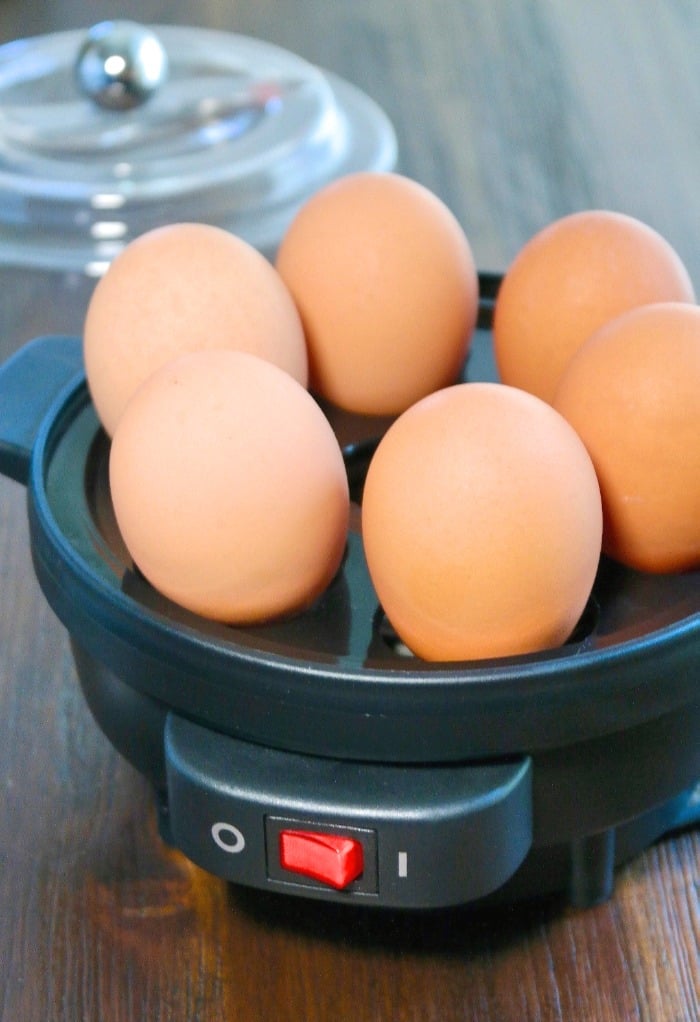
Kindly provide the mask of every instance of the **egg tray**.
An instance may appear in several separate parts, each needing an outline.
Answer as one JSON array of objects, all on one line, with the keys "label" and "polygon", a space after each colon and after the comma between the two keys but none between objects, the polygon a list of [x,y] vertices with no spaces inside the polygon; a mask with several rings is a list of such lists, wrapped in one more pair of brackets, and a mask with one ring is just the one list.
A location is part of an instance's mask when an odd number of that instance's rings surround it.
[{"label": "egg tray", "polygon": [[[361,824],[398,815],[417,818],[411,799],[411,778],[425,780],[426,827],[435,831],[443,810],[441,784],[486,785],[471,841],[478,846],[484,807],[518,788],[520,807],[470,865],[475,882],[432,881],[419,892],[375,898],[373,903],[422,907],[567,889],[573,901],[588,904],[610,894],[613,868],[667,831],[700,817],[694,789],[700,775],[700,572],[645,576],[602,557],[593,592],[577,628],[566,645],[542,653],[467,663],[431,664],[413,657],[400,643],[378,604],[364,559],[358,525],[363,477],[386,421],[325,409],[343,447],[354,505],[345,557],[335,580],[311,609],[289,620],[244,629],[205,621],[156,593],[136,569],[118,533],[108,487],[109,440],[99,425],[85,382],[80,339],[48,336],[26,344],[0,370],[0,472],[27,485],[31,551],[36,574],[46,599],[69,633],[79,679],[91,711],[116,748],[151,780],[158,794],[162,834],[211,871],[259,887],[270,881],[269,869],[237,876],[238,856],[211,857],[207,841],[192,838],[193,798],[173,817],[177,757],[191,757],[187,783],[197,774],[208,793],[230,788],[226,763],[250,763],[246,805],[259,798],[264,818],[313,802],[319,819]],[[463,376],[467,380],[496,379],[489,324],[500,277],[482,273],[480,319]],[[289,883],[289,893],[340,900],[354,894]],[[512,847],[494,876],[493,841]],[[269,788],[269,776],[299,777],[296,794],[291,779]],[[489,797],[488,770],[498,779]]]}]

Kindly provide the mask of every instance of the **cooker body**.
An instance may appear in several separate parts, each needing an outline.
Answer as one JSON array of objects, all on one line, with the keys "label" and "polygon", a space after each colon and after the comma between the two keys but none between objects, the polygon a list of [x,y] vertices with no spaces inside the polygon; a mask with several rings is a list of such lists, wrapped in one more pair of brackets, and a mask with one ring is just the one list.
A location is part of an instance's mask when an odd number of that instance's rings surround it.
[{"label": "cooker body", "polygon": [[[237,739],[179,715],[166,705],[132,688],[72,640],[78,677],[91,713],[110,741],[154,786],[162,838],[185,851],[197,864],[229,880],[306,896],[387,907],[433,908],[485,899],[504,900],[562,891],[576,905],[590,905],[610,896],[615,869],[669,830],[691,822],[700,768],[700,700],[640,725],[562,747],[492,759],[442,763],[387,764],[341,760],[273,749]],[[370,835],[375,878],[371,890],[351,886],[342,891],[286,876],[274,866],[276,851],[269,820],[291,821],[304,831],[328,828],[349,835]],[[217,825],[229,833],[240,833],[257,838],[254,866],[228,842],[214,840]],[[461,804],[452,832],[440,825],[453,799],[470,791],[475,778],[483,785],[479,799]],[[411,873],[399,878],[399,852],[412,862]],[[496,803],[495,820],[484,818],[484,806]],[[422,860],[423,877],[412,864],[417,856]],[[426,799],[428,812],[416,797],[417,788]]]},{"label": "cooker body", "polygon": [[[567,646],[533,656],[469,664],[433,665],[397,654],[369,580],[358,535],[351,533],[342,570],[316,606],[293,622],[242,631],[199,619],[155,594],[135,569],[116,529],[107,482],[108,443],[95,418],[82,372],[80,341],[74,338],[46,338],[26,346],[0,372],[0,471],[27,484],[31,555],[42,591],[70,636],[79,680],[95,720],[121,754],[150,779],[156,793],[162,835],[204,868],[235,882],[302,896],[390,907],[429,908],[564,890],[576,904],[591,904],[610,894],[614,867],[669,830],[695,821],[699,813],[694,788],[700,773],[700,690],[698,682],[700,591],[698,572],[652,579],[602,561],[591,603]],[[343,444],[354,490],[372,450],[372,429]]]}]

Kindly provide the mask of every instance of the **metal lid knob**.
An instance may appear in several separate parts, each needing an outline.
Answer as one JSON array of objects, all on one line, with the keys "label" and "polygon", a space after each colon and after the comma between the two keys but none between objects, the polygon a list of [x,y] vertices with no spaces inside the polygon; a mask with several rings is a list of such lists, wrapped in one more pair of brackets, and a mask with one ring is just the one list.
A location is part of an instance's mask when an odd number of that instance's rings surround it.
[{"label": "metal lid knob", "polygon": [[168,75],[168,60],[166,52],[157,35],[150,29],[130,21],[103,21],[90,29],[78,52],[75,65],[75,76],[79,90],[104,109],[122,111],[132,109],[144,103],[162,86]]}]

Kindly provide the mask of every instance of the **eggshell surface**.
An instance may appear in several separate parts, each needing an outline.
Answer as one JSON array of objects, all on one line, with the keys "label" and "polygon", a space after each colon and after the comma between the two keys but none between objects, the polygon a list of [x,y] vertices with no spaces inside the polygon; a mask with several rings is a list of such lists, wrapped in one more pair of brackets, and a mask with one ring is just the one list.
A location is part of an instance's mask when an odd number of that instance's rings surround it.
[{"label": "eggshell surface", "polygon": [[501,382],[522,388],[551,402],[565,367],[582,343],[603,324],[633,307],[664,301],[694,302],[694,290],[686,269],[671,245],[651,227],[628,215],[606,210],[588,210],[563,217],[543,229],[523,246],[505,275],[495,303],[493,333],[496,361]]},{"label": "eggshell surface", "polygon": [[478,309],[478,281],[470,245],[459,223],[441,200],[422,185],[398,174],[363,172],[346,176],[319,191],[302,207],[283,238],[275,264],[297,303],[305,329],[310,363],[310,386],[317,394],[344,409],[364,414],[393,415],[428,393],[456,380],[469,347]]},{"label": "eggshell surface", "polygon": [[420,658],[438,661],[469,660],[534,652],[564,643],[577,623],[590,595],[600,555],[602,516],[600,494],[592,462],[573,428],[549,405],[522,391],[499,384],[469,383],[450,387],[423,399],[398,418],[382,439],[369,466],[362,502],[362,532],[368,567],[381,605],[401,640]]},{"label": "eggshell surface", "polygon": [[323,414],[306,390],[286,372],[254,355],[222,350],[209,350],[180,356],[153,374],[128,403],[115,432],[109,457],[110,487],[118,527],[136,565],[156,589],[184,607],[206,617],[236,624],[259,622],[301,611],[320,595],[336,573],[345,549],[349,505],[347,478],[339,446]]},{"label": "eggshell surface", "polygon": [[603,550],[630,567],[651,572],[672,572],[700,566],[700,308],[680,303],[661,303],[625,313],[596,332],[577,353],[563,377],[553,403],[580,434],[593,460],[601,486],[604,514]]},{"label": "eggshell surface", "polygon": [[157,228],[138,237],[119,254],[98,283],[89,302],[84,329],[84,357],[89,388],[98,416],[111,436],[130,396],[152,372],[180,353],[206,348],[227,348],[249,352],[275,363],[305,386],[308,378],[308,363],[302,326],[292,299],[272,265],[246,242],[219,228],[204,224],[184,223]]}]

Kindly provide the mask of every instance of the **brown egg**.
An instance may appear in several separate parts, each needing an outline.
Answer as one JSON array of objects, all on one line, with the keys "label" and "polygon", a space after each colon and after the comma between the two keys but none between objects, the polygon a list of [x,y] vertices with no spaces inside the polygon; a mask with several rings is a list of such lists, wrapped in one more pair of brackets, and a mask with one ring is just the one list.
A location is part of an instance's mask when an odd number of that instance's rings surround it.
[{"label": "brown egg", "polygon": [[132,392],[156,369],[180,353],[205,348],[229,348],[253,353],[278,365],[303,384],[307,384],[308,366],[302,327],[292,299],[272,265],[247,243],[217,227],[191,223],[170,225],[141,235],[120,253],[96,287],[88,307],[84,331],[84,353],[87,379],[96,410],[107,432],[111,435]]},{"label": "brown egg", "polygon": [[686,304],[662,303],[627,312],[597,331],[572,359],[560,383],[554,404],[580,434],[594,462],[600,483],[604,513],[603,547],[608,554],[632,567],[651,572],[677,571],[700,565],[700,308]]},{"label": "brown egg", "polygon": [[663,301],[694,302],[694,292],[687,271],[671,245],[652,228],[625,214],[595,209],[569,215],[544,228],[522,248],[506,274],[496,300],[493,331],[496,360],[501,380],[551,401],[563,370],[580,345],[603,324],[632,307]]},{"label": "brown egg", "polygon": [[126,545],[139,569],[154,587],[174,601],[203,616],[236,624],[263,621],[302,610],[320,595],[336,573],[344,552],[349,512],[348,484],[341,452],[331,428],[313,398],[291,375],[254,355],[224,350],[207,350],[181,356],[155,372],[132,397],[118,423],[110,450],[110,487],[117,522]]},{"label": "brown egg", "polygon": [[498,384],[470,383],[451,387],[423,399],[403,414],[387,431],[370,463],[362,503],[362,531],[368,567],[383,609],[399,636],[412,652],[428,660],[449,661],[530,653],[563,644],[574,629],[590,595],[600,555],[602,516],[600,494],[592,462],[577,434],[552,407],[526,392]]},{"label": "brown egg", "polygon": [[438,197],[416,182],[397,174],[365,172],[344,177],[315,194],[298,213],[282,242],[275,264],[299,307],[306,335],[310,362],[310,387],[320,396],[345,409],[366,414],[395,415],[426,394],[456,380],[475,326],[478,302],[478,281],[470,246],[457,220]]}]

